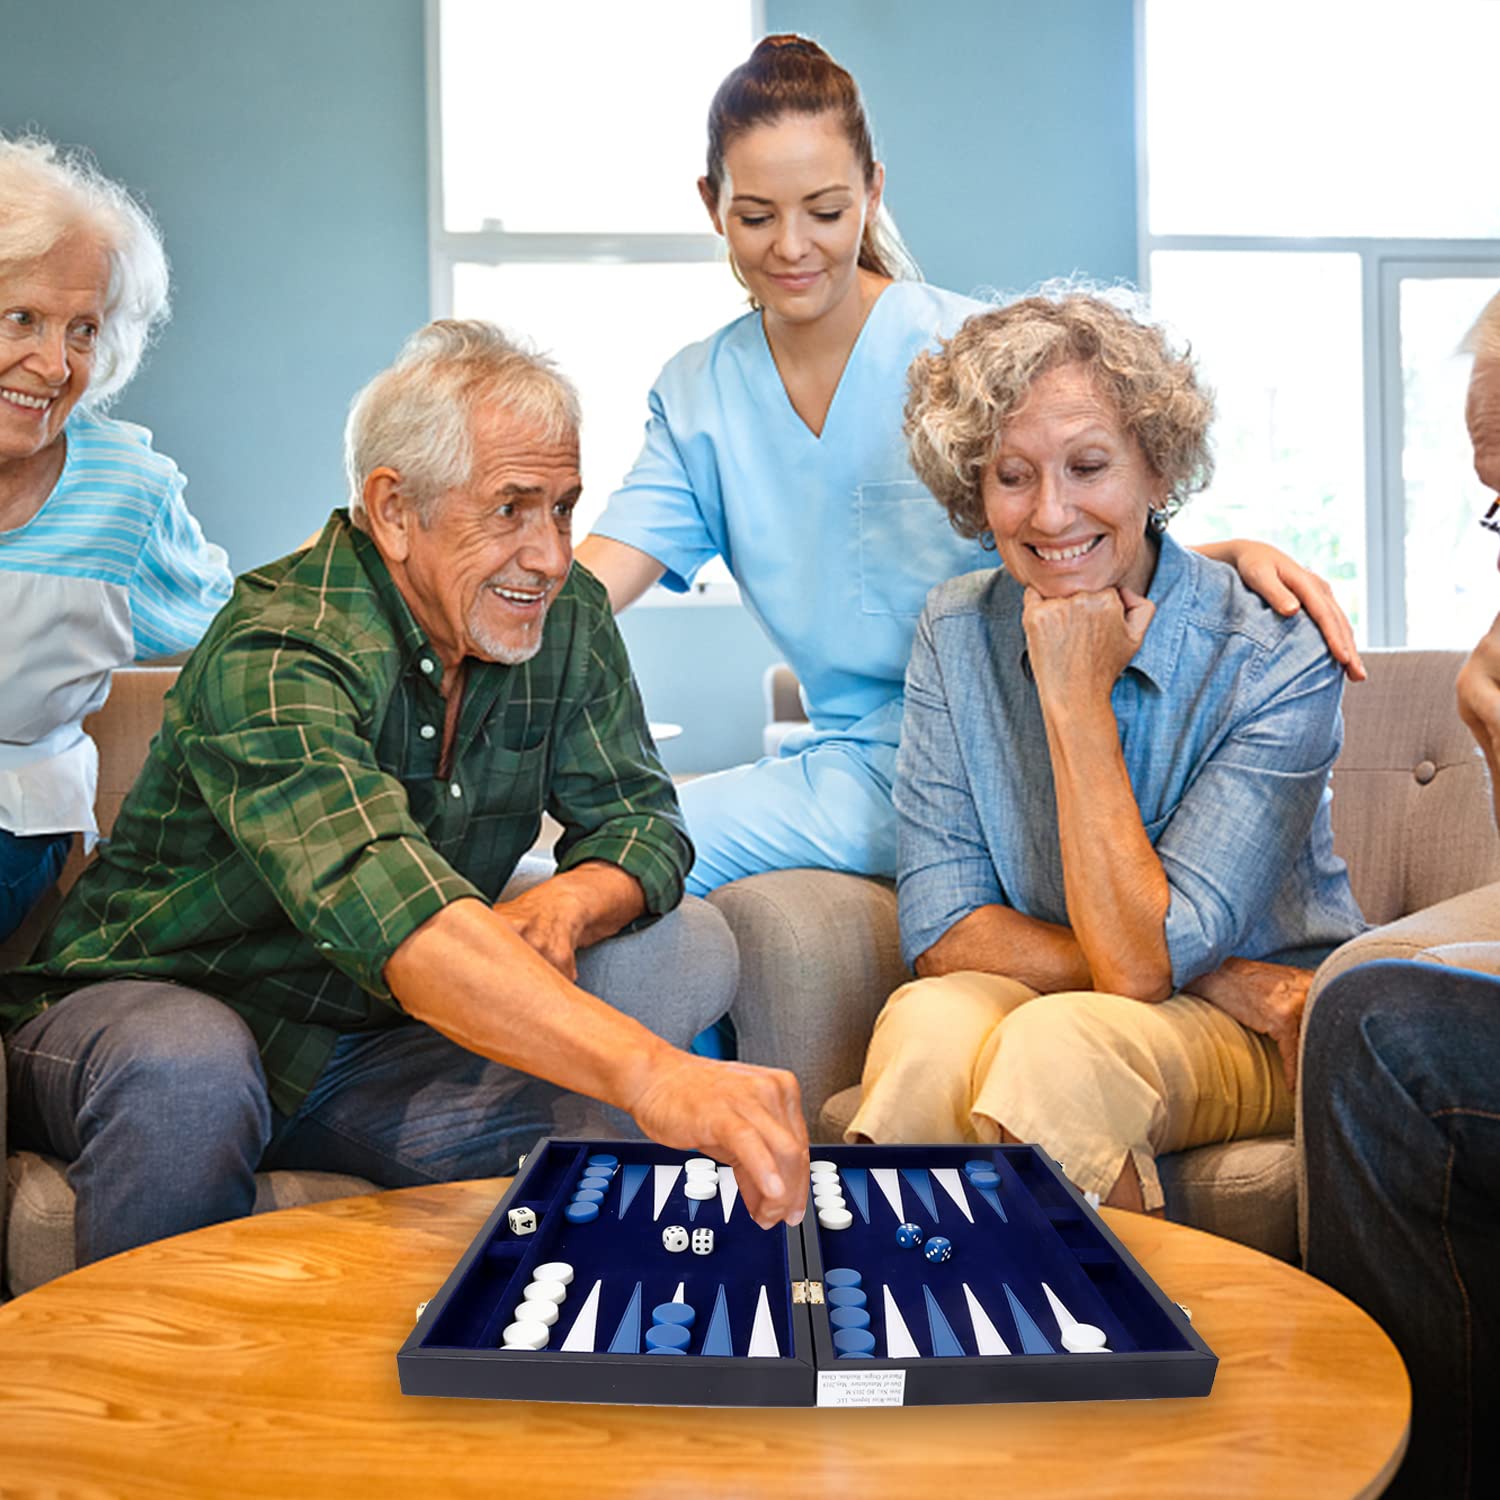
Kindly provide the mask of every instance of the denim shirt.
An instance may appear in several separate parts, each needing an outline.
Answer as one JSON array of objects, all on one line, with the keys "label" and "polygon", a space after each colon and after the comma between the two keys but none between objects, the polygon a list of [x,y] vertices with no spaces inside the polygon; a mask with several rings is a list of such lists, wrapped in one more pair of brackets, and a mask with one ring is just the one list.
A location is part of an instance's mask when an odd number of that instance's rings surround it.
[{"label": "denim shirt", "polygon": [[[1171,888],[1165,934],[1177,990],[1231,956],[1310,965],[1365,927],[1341,861],[1332,850],[1329,775],[1342,743],[1342,671],[1302,612],[1284,619],[1240,583],[1236,573],[1163,537],[1149,596],[1157,608],[1140,648],[1114,686],[1111,699],[1136,806]],[[1040,703],[1030,672],[1022,621],[1023,588],[1001,568],[957,577],[931,591],[907,673],[905,711],[894,796],[900,819],[898,891],[903,954],[909,964],[966,915],[982,906],[1000,904],[1050,923],[1068,925],[1053,775]]]}]

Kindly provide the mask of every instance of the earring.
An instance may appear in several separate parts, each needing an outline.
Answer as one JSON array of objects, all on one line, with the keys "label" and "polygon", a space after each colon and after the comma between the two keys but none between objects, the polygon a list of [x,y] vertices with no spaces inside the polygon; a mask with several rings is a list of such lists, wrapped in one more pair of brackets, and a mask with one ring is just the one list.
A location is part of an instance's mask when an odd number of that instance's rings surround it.
[{"label": "earring", "polygon": [[1148,508],[1148,525],[1153,532],[1160,533],[1166,530],[1171,514],[1168,507],[1165,504]]}]

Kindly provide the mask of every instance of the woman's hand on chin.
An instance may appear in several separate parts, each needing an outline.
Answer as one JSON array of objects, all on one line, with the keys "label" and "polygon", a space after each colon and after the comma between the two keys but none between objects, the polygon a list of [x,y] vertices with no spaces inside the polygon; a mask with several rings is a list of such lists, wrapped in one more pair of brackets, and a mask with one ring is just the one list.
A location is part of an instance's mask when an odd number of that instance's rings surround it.
[{"label": "woman's hand on chin", "polygon": [[1116,680],[1139,649],[1156,610],[1152,602],[1124,586],[1048,599],[1029,586],[1024,595],[1023,620],[1032,672],[1044,700],[1054,691],[1070,698],[1108,698]]}]

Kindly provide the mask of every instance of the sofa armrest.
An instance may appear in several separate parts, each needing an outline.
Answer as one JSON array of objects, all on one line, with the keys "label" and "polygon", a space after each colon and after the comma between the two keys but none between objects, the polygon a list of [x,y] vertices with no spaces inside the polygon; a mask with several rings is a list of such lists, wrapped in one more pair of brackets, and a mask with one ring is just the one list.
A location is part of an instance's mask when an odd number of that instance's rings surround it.
[{"label": "sofa armrest", "polygon": [[1329,982],[1352,967],[1378,959],[1401,958],[1500,973],[1500,881],[1474,889],[1370,930],[1342,945],[1319,967],[1308,996],[1309,1009]]},{"label": "sofa armrest", "polygon": [[859,1081],[874,1019],[890,993],[912,977],[901,960],[894,888],[887,882],[822,870],[783,870],[752,876],[719,888],[707,897],[727,919],[739,948],[742,974],[731,1015],[737,1030],[741,1060],[791,1069],[800,1084],[804,1114],[815,1139],[820,1108],[831,1095]]},{"label": "sofa armrest", "polygon": [[[1339,947],[1319,967],[1311,984],[1302,1023],[1302,1046],[1305,1050],[1308,1021],[1321,994],[1335,978],[1363,964],[1384,959],[1401,959],[1500,975],[1500,882],[1481,886],[1366,932]],[[1295,1158],[1300,1249],[1305,1258],[1307,1213],[1305,1164],[1302,1145],[1303,1103],[1300,1081],[1305,1075],[1305,1059],[1299,1058],[1295,1127]]]}]

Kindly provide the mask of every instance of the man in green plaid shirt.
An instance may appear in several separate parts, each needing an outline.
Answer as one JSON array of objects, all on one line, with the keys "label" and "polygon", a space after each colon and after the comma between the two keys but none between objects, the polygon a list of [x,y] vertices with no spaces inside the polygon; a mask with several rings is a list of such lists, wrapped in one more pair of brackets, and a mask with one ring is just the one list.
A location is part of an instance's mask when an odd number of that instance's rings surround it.
[{"label": "man in green plaid shirt", "polygon": [[[680,1049],[729,1007],[737,968],[732,937],[713,908],[682,895],[692,853],[601,584],[571,562],[570,517],[579,495],[576,394],[552,367],[483,323],[436,322],[355,400],[345,439],[351,499],[307,549],[243,576],[167,700],[164,724],[101,856],[76,884],[30,965],[7,978],[1,1001],[16,1141],[72,1162],[78,1263],[251,1209],[257,1167],[347,1171],[389,1186],[506,1172],[540,1134],[607,1131],[610,1106],[662,1143],[705,1150],[736,1166],[748,1207],[761,1223],[800,1218],[808,1154],[796,1084],[788,1073],[700,1059]],[[537,836],[544,807],[562,824],[555,875],[518,893],[501,891]]]}]

